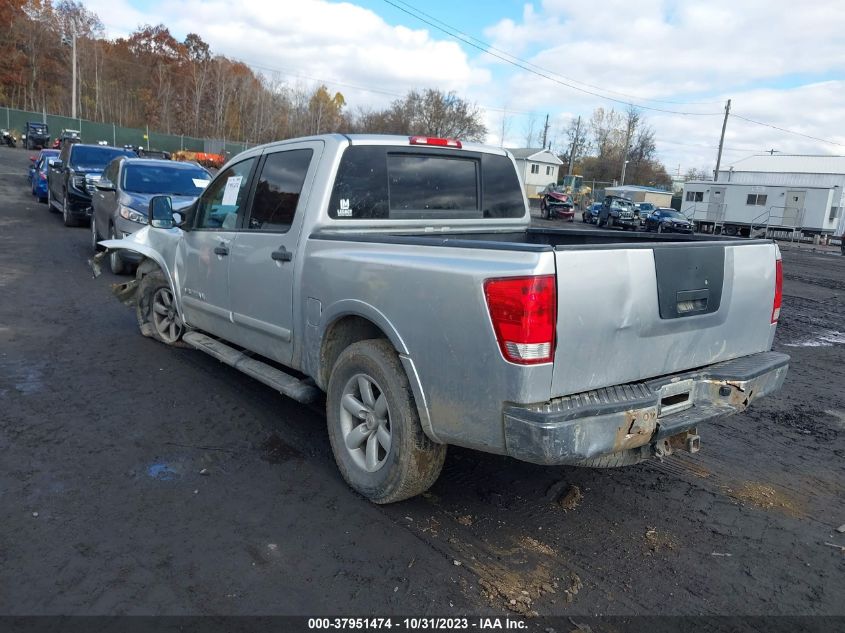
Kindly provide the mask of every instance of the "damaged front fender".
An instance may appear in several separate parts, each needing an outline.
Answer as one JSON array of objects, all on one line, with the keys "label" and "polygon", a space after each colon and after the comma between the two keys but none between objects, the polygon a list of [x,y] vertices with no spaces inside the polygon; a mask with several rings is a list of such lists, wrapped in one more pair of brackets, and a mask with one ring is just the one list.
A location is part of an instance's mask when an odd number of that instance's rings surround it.
[{"label": "damaged front fender", "polygon": [[102,259],[115,250],[128,250],[141,254],[145,258],[138,266],[135,279],[126,282],[112,284],[112,291],[119,300],[128,305],[134,304],[136,294],[141,278],[146,274],[155,270],[161,270],[173,289],[175,294],[179,295],[179,289],[173,277],[173,265],[177,248],[183,234],[180,228],[162,229],[146,226],[138,231],[122,239],[105,240],[98,243],[106,249],[89,260],[94,278],[101,276]]}]

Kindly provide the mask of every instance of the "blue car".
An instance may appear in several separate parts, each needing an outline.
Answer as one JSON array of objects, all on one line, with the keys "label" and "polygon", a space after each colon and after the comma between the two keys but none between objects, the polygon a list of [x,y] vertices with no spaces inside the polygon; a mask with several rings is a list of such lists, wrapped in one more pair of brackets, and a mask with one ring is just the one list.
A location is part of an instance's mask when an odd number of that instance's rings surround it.
[{"label": "blue car", "polygon": [[29,174],[30,184],[32,194],[37,197],[39,202],[46,203],[47,199],[47,169],[49,164],[49,160],[59,157],[59,150],[46,149],[41,151],[39,155],[32,161]]},{"label": "blue car", "polygon": [[598,219],[598,218],[602,205],[601,201],[590,205],[582,212],[582,221],[585,223],[596,224]]}]

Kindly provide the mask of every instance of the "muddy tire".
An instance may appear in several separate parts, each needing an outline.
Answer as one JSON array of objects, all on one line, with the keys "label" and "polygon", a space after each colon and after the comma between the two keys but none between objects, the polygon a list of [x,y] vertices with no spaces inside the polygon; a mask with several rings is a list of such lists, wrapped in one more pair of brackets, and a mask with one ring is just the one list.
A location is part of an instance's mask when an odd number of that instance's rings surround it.
[{"label": "muddy tire", "polygon": [[383,504],[397,502],[417,495],[427,490],[436,480],[442,470],[447,446],[432,442],[422,430],[417,409],[407,377],[395,351],[387,340],[375,339],[354,343],[341,353],[332,370],[327,391],[327,419],[328,433],[337,465],[345,481],[356,491],[374,503]]},{"label": "muddy tire", "polygon": [[648,453],[639,448],[603,455],[597,456],[578,463],[577,465],[582,467],[597,468],[615,468],[635,465],[648,459]]},{"label": "muddy tire", "polygon": [[63,222],[66,227],[74,227],[79,226],[79,222],[70,212],[69,203],[66,193],[63,199],[63,209],[62,213],[63,217]]},{"label": "muddy tire", "polygon": [[48,194],[47,198],[48,210],[52,213],[58,213],[58,211],[55,206],[53,201],[52,194],[48,185]]},{"label": "muddy tire", "polygon": [[98,243],[100,240],[99,232],[96,221],[95,215],[92,214],[90,225],[91,239],[91,248],[94,255],[98,253],[104,249]]},{"label": "muddy tire", "polygon": [[175,300],[171,287],[161,271],[155,271],[144,276],[140,281],[137,292],[136,309],[136,318],[142,335],[153,338],[167,345],[181,347],[186,345],[180,340],[186,329],[176,309]]},{"label": "muddy tire", "polygon": [[[108,254],[110,271],[115,275],[123,275],[128,273],[128,266],[121,258],[118,250],[111,250]],[[115,240],[119,239],[113,226],[109,228],[109,240]]]}]

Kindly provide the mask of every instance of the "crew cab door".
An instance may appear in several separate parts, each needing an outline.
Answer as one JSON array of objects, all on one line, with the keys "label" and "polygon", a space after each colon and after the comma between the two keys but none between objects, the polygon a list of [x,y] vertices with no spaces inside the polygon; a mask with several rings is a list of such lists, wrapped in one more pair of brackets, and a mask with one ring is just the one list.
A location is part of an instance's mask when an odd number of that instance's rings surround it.
[{"label": "crew cab door", "polygon": [[317,165],[323,149],[323,143],[319,141],[286,144],[283,148],[270,150],[264,154],[258,167],[250,210],[245,219],[242,229],[235,238],[230,259],[229,288],[233,320],[237,330],[232,341],[283,364],[291,364],[293,355],[294,313],[293,309],[295,272],[304,216]]},{"label": "crew cab door", "polygon": [[251,179],[257,159],[252,157],[230,166],[213,180],[197,201],[191,229],[185,232],[177,253],[176,266],[183,310],[186,322],[191,326],[225,338],[231,338],[235,329],[232,322],[228,282],[232,246],[240,223],[246,209]]}]

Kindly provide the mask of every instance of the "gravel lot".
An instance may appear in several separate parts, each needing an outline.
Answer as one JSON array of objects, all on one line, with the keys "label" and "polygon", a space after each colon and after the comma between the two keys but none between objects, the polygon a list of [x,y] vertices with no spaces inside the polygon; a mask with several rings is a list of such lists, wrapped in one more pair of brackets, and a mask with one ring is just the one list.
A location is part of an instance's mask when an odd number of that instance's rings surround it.
[{"label": "gravel lot", "polygon": [[428,495],[387,507],[374,507],[347,490],[331,458],[323,408],[301,406],[197,351],[170,349],[138,334],[133,312],[110,295],[111,275],[91,278],[88,229],[69,229],[30,196],[24,178],[29,152],[1,148],[0,153],[0,614],[435,614],[535,612],[541,614],[845,614],[843,595],[844,552],[845,534],[836,533],[845,516],[845,257],[784,247],[785,297],[775,348],[794,356],[785,390],[742,414],[701,428],[702,452],[616,471],[542,467],[452,448],[442,477]]}]

